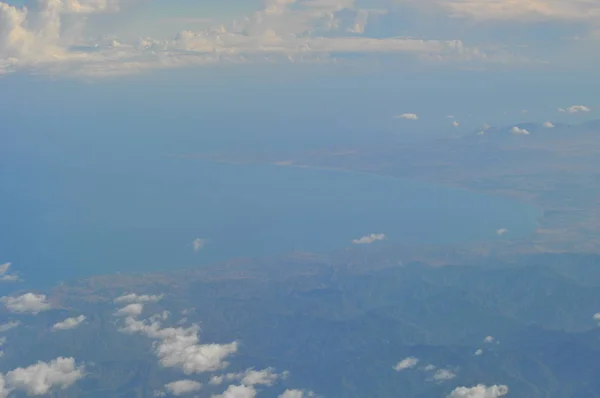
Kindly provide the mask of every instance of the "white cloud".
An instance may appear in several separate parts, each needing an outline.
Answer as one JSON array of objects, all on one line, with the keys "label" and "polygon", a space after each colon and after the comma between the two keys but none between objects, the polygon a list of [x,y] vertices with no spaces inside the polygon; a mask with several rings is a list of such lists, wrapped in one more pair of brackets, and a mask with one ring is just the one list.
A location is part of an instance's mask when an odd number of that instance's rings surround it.
[{"label": "white cloud", "polygon": [[84,376],[84,370],[82,366],[76,366],[74,358],[64,358],[60,357],[48,362],[40,362],[25,368],[18,368],[8,372],[4,377],[4,381],[9,390],[19,390],[24,392],[29,395],[46,395],[54,388],[58,388],[63,389],[68,387]]},{"label": "white cloud", "polygon": [[417,114],[413,113],[405,113],[403,114],[402,114],[394,116],[395,119],[414,120],[418,120],[419,118]]},{"label": "white cloud", "polygon": [[202,384],[198,382],[193,380],[186,379],[184,380],[180,380],[169,383],[165,385],[165,389],[171,394],[177,396],[188,394],[200,390],[202,386]]},{"label": "white cloud", "polygon": [[138,295],[134,293],[129,293],[131,294],[126,294],[116,298],[113,303],[139,303],[158,302],[165,296],[161,295]]},{"label": "white cloud", "polygon": [[511,128],[510,132],[515,135],[528,135],[531,133],[526,129],[524,129],[517,126],[515,126]]},{"label": "white cloud", "polygon": [[213,385],[219,385],[226,381],[231,381],[236,380],[241,381],[241,384],[248,386],[260,385],[271,386],[279,379],[284,379],[288,377],[288,372],[278,373],[277,374],[273,368],[266,368],[262,370],[247,369],[246,371],[239,373],[229,373],[222,375],[216,375],[211,377],[209,383]]},{"label": "white cloud", "polygon": [[29,313],[34,314],[51,309],[51,305],[46,300],[46,296],[42,294],[27,293],[20,296],[14,297],[9,297],[7,296],[0,298],[0,302],[2,302],[9,311],[16,313]]},{"label": "white cloud", "polygon": [[18,327],[21,323],[20,321],[9,321],[0,325],[0,333],[3,332],[5,332],[14,328]]},{"label": "white cloud", "polygon": [[[504,56],[497,57],[483,52],[476,48],[466,48],[461,40],[429,40],[401,37],[371,38],[362,35],[371,18],[384,14],[386,10],[368,10],[355,7],[353,0],[330,1],[322,0],[269,1],[264,9],[233,23],[229,27],[221,26],[201,32],[182,31],[170,40],[141,39],[136,42],[112,38],[99,40],[86,37],[82,34],[67,36],[65,24],[75,17],[82,33],[84,24],[88,21],[83,14],[118,10],[118,3],[101,0],[42,0],[30,10],[0,2],[0,71],[7,72],[24,68],[37,70],[42,69],[49,73],[66,73],[90,76],[105,76],[138,72],[149,69],[206,65],[223,62],[330,61],[340,54],[409,54],[427,61],[492,62],[496,59],[506,60]],[[351,13],[351,19],[342,16]]]},{"label": "white cloud", "polygon": [[454,379],[457,375],[455,373],[449,370],[445,369],[438,369],[433,376],[434,380],[438,381],[442,381]]},{"label": "white cloud", "polygon": [[405,358],[399,362],[394,366],[394,370],[399,371],[415,367],[419,362],[419,359],[414,357],[409,357]]},{"label": "white cloud", "polygon": [[496,339],[492,336],[487,336],[484,338],[484,342],[487,343],[493,343],[495,340]]},{"label": "white cloud", "polygon": [[142,313],[143,309],[143,304],[139,303],[132,303],[134,304],[129,304],[122,308],[116,311],[114,315],[117,316],[129,316],[134,317],[138,316]]},{"label": "white cloud", "polygon": [[197,252],[203,249],[207,241],[206,239],[198,238],[196,238],[193,242],[193,249],[196,253]]},{"label": "white cloud", "polygon": [[502,236],[506,234],[507,232],[508,234],[508,229],[504,228],[501,228],[496,231],[497,235]]},{"label": "white cloud", "polygon": [[592,109],[584,105],[574,105],[564,109],[566,108],[558,108],[559,113],[560,112],[565,112],[573,114],[575,113],[586,112],[590,112],[591,110]]},{"label": "white cloud", "polygon": [[313,392],[294,389],[288,389],[278,396],[278,398],[303,398],[314,397],[315,395]]},{"label": "white cloud", "polygon": [[596,313],[593,317],[594,320],[600,321],[600,313]]},{"label": "white cloud", "polygon": [[476,350],[474,355],[477,356],[481,356],[483,354],[483,350],[482,349],[478,349]]},{"label": "white cloud", "polygon": [[67,318],[64,320],[53,325],[52,330],[56,331],[59,330],[64,330],[73,329],[79,326],[86,318],[84,315],[79,315],[81,316]]},{"label": "white cloud", "polygon": [[457,121],[455,119],[452,123],[453,126],[455,127],[459,127],[460,125],[461,124]]},{"label": "white cloud", "polygon": [[449,8],[453,16],[462,17],[468,17],[483,20],[524,21],[563,20],[567,21],[592,20],[600,17],[600,4],[594,1],[584,0],[520,0],[516,1],[496,0],[443,0],[439,3]]},{"label": "white cloud", "polygon": [[545,128],[554,128],[555,126],[554,124],[548,121],[543,124],[544,129]]},{"label": "white cloud", "polygon": [[0,282],[14,282],[19,280],[18,275],[14,274],[9,274],[8,272],[12,264],[9,262],[5,263],[0,265]]},{"label": "white cloud", "polygon": [[429,364],[421,368],[421,370],[425,371],[427,372],[432,371],[436,369],[436,366],[432,364]]},{"label": "white cloud", "polygon": [[459,387],[452,391],[448,398],[496,398],[507,395],[509,390],[507,386],[503,385],[499,385],[487,386],[481,384],[476,386],[468,388],[469,387]]},{"label": "white cloud", "polygon": [[250,386],[238,385],[230,385],[222,394],[218,395],[213,395],[213,398],[254,398],[258,392],[254,388]]},{"label": "white cloud", "polygon": [[132,317],[126,317],[125,326],[119,331],[130,334],[141,333],[158,342],[154,345],[154,352],[163,367],[176,367],[182,369],[186,374],[199,373],[223,369],[228,365],[226,358],[237,352],[238,344],[234,342],[227,344],[200,344],[198,334],[199,328],[196,324],[187,328],[177,327],[162,328],[160,322],[150,322],[139,321]]},{"label": "white cloud", "polygon": [[367,235],[357,239],[353,239],[352,242],[354,244],[370,244],[375,242],[376,241],[386,240],[386,235],[381,233],[379,234],[373,234]]}]

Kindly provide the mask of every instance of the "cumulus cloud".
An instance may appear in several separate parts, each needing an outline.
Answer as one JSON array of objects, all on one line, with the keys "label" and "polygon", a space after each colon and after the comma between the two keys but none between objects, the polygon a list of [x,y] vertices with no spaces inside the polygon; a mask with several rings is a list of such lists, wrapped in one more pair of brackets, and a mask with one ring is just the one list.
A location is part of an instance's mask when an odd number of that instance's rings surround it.
[{"label": "cumulus cloud", "polygon": [[418,120],[419,118],[417,114],[413,113],[405,113],[403,114],[402,114],[394,116],[395,119],[414,120]]},{"label": "cumulus cloud", "polygon": [[507,385],[499,385],[487,386],[480,384],[473,387],[459,387],[452,391],[448,398],[496,398],[507,395],[509,391]]},{"label": "cumulus cloud", "polygon": [[124,333],[133,334],[138,333],[143,334],[156,341],[154,352],[162,366],[181,368],[186,374],[199,373],[224,369],[228,364],[226,358],[237,352],[238,344],[234,342],[227,344],[200,344],[198,324],[185,328],[179,327],[175,328],[171,327],[163,328],[159,321],[151,322],[140,321],[130,316],[125,319],[125,326],[119,330]]},{"label": "cumulus cloud", "polygon": [[9,262],[5,263],[0,265],[0,282],[14,282],[19,280],[18,275],[14,274],[9,274],[8,272],[12,264]]},{"label": "cumulus cloud", "polygon": [[198,238],[196,238],[193,242],[193,249],[196,253],[197,252],[203,249],[207,241],[206,239]]},{"label": "cumulus cloud", "polygon": [[531,133],[526,129],[524,129],[517,126],[515,126],[511,128],[510,132],[515,135],[528,135]]},{"label": "cumulus cloud", "polygon": [[564,109],[566,108],[558,108],[559,113],[560,112],[565,112],[573,114],[575,113],[586,112],[590,112],[591,110],[592,109],[584,105],[574,105]]},{"label": "cumulus cloud", "polygon": [[497,235],[501,236],[505,235],[508,231],[509,230],[505,228],[501,228],[496,231]]},{"label": "cumulus cloud", "polygon": [[[66,358],[60,357],[48,362],[40,362],[25,368],[17,368],[5,374],[3,378],[5,391],[19,390],[24,392],[28,395],[47,395],[53,388],[65,389],[73,384],[84,376],[84,367],[76,365],[74,358]],[[0,388],[2,384],[0,381]]]},{"label": "cumulus cloud", "polygon": [[551,122],[548,121],[543,124],[544,129],[545,128],[553,128],[556,126]]},{"label": "cumulus cloud", "polygon": [[394,370],[399,371],[415,367],[419,362],[419,359],[415,357],[409,357],[405,358],[399,362],[394,366]]},{"label": "cumulus cloud", "polygon": [[438,369],[433,376],[434,380],[439,381],[444,381],[453,379],[457,376],[456,375],[455,373],[447,369]]},{"label": "cumulus cloud", "polygon": [[258,392],[251,386],[237,385],[231,385],[221,394],[217,395],[213,395],[213,398],[254,398]]},{"label": "cumulus cloud", "polygon": [[[481,61],[492,62],[495,57],[474,48],[468,48],[459,40],[429,40],[401,37],[364,37],[365,28],[372,17],[385,14],[386,10],[369,10],[357,8],[352,0],[343,0],[339,2],[307,0],[267,1],[264,9],[226,26],[220,26],[200,32],[182,31],[169,40],[142,39],[135,41],[112,39],[92,39],[79,34],[75,41],[65,35],[65,23],[79,15],[77,22],[83,26],[86,22],[85,14],[119,10],[118,3],[107,0],[39,0],[35,7],[28,9],[0,2],[0,71],[7,72],[22,68],[43,69],[51,73],[73,73],[96,76],[131,73],[149,69],[212,64],[219,62],[282,62],[329,61],[341,54],[409,54],[428,61],[440,61],[455,60],[461,62]],[[344,15],[353,15],[349,20]]]},{"label": "cumulus cloud", "polygon": [[113,303],[141,303],[158,302],[165,296],[161,295],[138,295],[134,293],[129,293],[131,294],[126,294],[116,298]]},{"label": "cumulus cloud", "polygon": [[246,371],[238,373],[229,373],[222,375],[216,375],[211,377],[210,384],[217,385],[221,384],[226,381],[232,381],[236,380],[241,381],[241,384],[249,386],[259,385],[272,386],[279,378],[284,379],[288,377],[288,372],[278,373],[277,374],[273,368],[268,368],[261,370],[247,369]]},{"label": "cumulus cloud", "polygon": [[169,383],[165,385],[165,389],[172,395],[177,396],[183,395],[198,391],[202,388],[202,384],[194,380],[184,379],[185,380],[180,380]]},{"label": "cumulus cloud", "polygon": [[19,321],[11,321],[4,323],[0,324],[0,333],[3,332],[5,332],[12,329],[17,327],[20,326],[21,322]]},{"label": "cumulus cloud", "polygon": [[594,320],[599,321],[600,321],[600,313],[596,313],[593,317]]},{"label": "cumulus cloud", "polygon": [[482,349],[478,349],[476,350],[474,355],[477,356],[481,356],[483,354],[483,350]]},{"label": "cumulus cloud", "polygon": [[278,398],[300,398],[315,397],[314,393],[301,390],[293,389],[288,389],[278,396]]},{"label": "cumulus cloud", "polygon": [[492,336],[487,336],[484,338],[484,342],[487,343],[493,343],[495,340],[496,339]]},{"label": "cumulus cloud", "polygon": [[455,127],[459,127],[460,125],[461,124],[457,121],[455,119],[452,123],[453,126]]},{"label": "cumulus cloud", "polygon": [[9,297],[7,296],[0,298],[0,302],[2,302],[9,311],[16,313],[25,313],[36,314],[40,312],[50,310],[52,306],[47,302],[45,294],[41,294],[27,293],[20,296],[14,297]]},{"label": "cumulus cloud", "polygon": [[385,240],[386,239],[386,235],[381,233],[379,234],[372,234],[361,237],[357,239],[353,239],[352,242],[354,244],[371,244],[377,241]]},{"label": "cumulus cloud", "polygon": [[132,303],[134,304],[129,304],[117,310],[114,315],[117,316],[127,316],[134,317],[138,316],[142,313],[143,309],[143,304],[139,303]]},{"label": "cumulus cloud", "polygon": [[55,323],[52,327],[53,332],[54,331],[63,330],[73,329],[79,326],[86,318],[84,315],[79,315],[81,316],[67,318],[64,320],[60,322]]}]

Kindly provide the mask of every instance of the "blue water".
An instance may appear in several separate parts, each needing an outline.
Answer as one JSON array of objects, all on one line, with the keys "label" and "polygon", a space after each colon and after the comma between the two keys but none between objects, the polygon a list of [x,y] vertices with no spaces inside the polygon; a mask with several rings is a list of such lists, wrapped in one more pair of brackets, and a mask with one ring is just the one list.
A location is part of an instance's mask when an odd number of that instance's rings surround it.
[{"label": "blue water", "polygon": [[[323,252],[350,246],[350,240],[372,233],[385,233],[390,241],[429,244],[464,242],[497,239],[496,229],[508,228],[510,239],[530,234],[535,227],[538,210],[518,202],[460,190],[363,174],[265,165],[236,165],[167,156],[115,156],[114,160],[105,152],[95,157],[92,152],[76,154],[42,149],[35,152],[5,154],[2,164],[2,200],[0,204],[0,262],[10,261],[29,286],[43,287],[63,281],[97,274],[162,270],[198,265],[236,257],[274,255],[295,250]],[[207,239],[204,249],[194,252],[192,243],[195,238]]]}]

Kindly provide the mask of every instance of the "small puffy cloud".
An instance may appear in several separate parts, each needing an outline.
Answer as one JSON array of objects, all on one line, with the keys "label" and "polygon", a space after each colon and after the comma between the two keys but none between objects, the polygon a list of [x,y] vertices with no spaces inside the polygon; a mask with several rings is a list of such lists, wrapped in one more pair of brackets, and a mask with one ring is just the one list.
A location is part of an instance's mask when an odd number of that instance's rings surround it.
[{"label": "small puffy cloud", "polygon": [[132,303],[134,304],[129,304],[124,307],[123,307],[116,311],[114,315],[117,316],[127,316],[134,317],[138,316],[142,313],[143,309],[143,304],[139,303]]},{"label": "small puffy cloud", "polygon": [[419,359],[414,357],[409,357],[405,358],[399,362],[394,366],[394,370],[399,371],[415,367],[419,362]]},{"label": "small puffy cloud", "polygon": [[53,331],[64,330],[73,329],[79,326],[86,318],[84,315],[79,315],[81,316],[67,318],[64,320],[53,325],[52,329]]},{"label": "small puffy cloud", "polygon": [[238,385],[230,385],[222,394],[218,395],[213,395],[213,398],[252,398],[256,397],[257,392],[252,386]]},{"label": "small puffy cloud", "polygon": [[3,332],[5,332],[14,328],[18,327],[21,323],[20,321],[9,321],[0,325],[0,333]]},{"label": "small puffy cloud", "polygon": [[455,127],[459,127],[460,125],[461,124],[457,121],[455,119],[452,123],[453,126]]},{"label": "small puffy cloud", "polygon": [[599,321],[600,321],[600,313],[596,313],[593,317],[594,320]]},{"label": "small puffy cloud", "polygon": [[288,389],[278,396],[278,398],[303,398],[314,397],[315,395],[313,392],[294,389]]},{"label": "small puffy cloud", "polygon": [[279,378],[284,379],[288,377],[288,372],[278,373],[277,374],[273,368],[268,368],[261,370],[248,369],[244,372],[238,373],[230,373],[212,376],[209,383],[213,385],[219,385],[226,381],[232,381],[234,380],[241,381],[241,384],[248,386],[261,385],[272,386]]},{"label": "small puffy cloud", "polygon": [[354,244],[371,244],[377,241],[385,240],[386,239],[386,235],[382,233],[378,234],[372,234],[361,237],[357,239],[353,239],[352,242]]},{"label": "small puffy cloud", "polygon": [[496,398],[507,395],[509,390],[506,385],[499,385],[487,386],[480,384],[473,387],[459,387],[452,391],[448,398]]},{"label": "small puffy cloud", "polygon": [[496,339],[492,336],[487,336],[484,338],[484,342],[487,343],[493,343],[495,340]]},{"label": "small puffy cloud", "polygon": [[543,124],[544,129],[545,128],[553,128],[556,126],[551,122],[548,121]]},{"label": "small puffy cloud", "polygon": [[48,362],[40,362],[25,368],[18,368],[8,372],[4,377],[6,385],[12,390],[19,390],[24,392],[28,395],[46,395],[54,388],[64,389],[70,386],[78,380],[84,377],[84,370],[82,366],[76,366],[74,358],[64,358],[60,357]]},{"label": "small puffy cloud", "polygon": [[515,126],[511,128],[510,132],[515,135],[528,135],[531,133],[526,129],[524,129],[517,126]]},{"label": "small puffy cloud", "polygon": [[0,282],[14,282],[19,280],[18,275],[14,274],[9,274],[8,272],[12,264],[9,262],[5,263],[0,265]]},{"label": "small puffy cloud", "polygon": [[40,312],[50,310],[51,306],[46,299],[46,295],[42,294],[27,293],[16,297],[7,297],[7,296],[0,298],[0,302],[2,302],[8,310],[14,313],[25,313],[36,314]]},{"label": "small puffy cloud", "polygon": [[421,368],[422,371],[426,371],[427,372],[432,371],[436,369],[436,366],[432,364],[429,364]]},{"label": "small puffy cloud", "polygon": [[482,349],[478,349],[476,350],[474,355],[477,356],[481,356],[483,354],[483,350]]},{"label": "small puffy cloud", "polygon": [[590,112],[591,110],[592,109],[584,105],[573,105],[567,108],[558,108],[558,111],[561,112],[571,113],[571,114],[583,112]]},{"label": "small puffy cloud", "polygon": [[185,380],[180,380],[165,384],[165,388],[171,395],[178,396],[187,394],[201,390],[202,384],[194,380],[184,379]]},{"label": "small puffy cloud", "polygon": [[187,328],[177,327],[171,327],[163,328],[159,321],[151,322],[140,321],[129,315],[125,320],[125,326],[119,331],[130,334],[144,334],[152,339],[157,340],[154,346],[154,352],[162,366],[181,368],[185,374],[199,373],[219,370],[225,368],[229,363],[225,361],[229,356],[237,352],[238,344],[234,342],[226,344],[200,344],[198,333],[200,328],[195,324]]},{"label": "small puffy cloud", "polygon": [[405,113],[403,114],[394,116],[395,119],[414,120],[418,120],[419,118],[417,114],[413,113]]},{"label": "small puffy cloud", "polygon": [[505,228],[501,228],[496,231],[497,235],[501,236],[505,235],[508,231],[509,230]]},{"label": "small puffy cloud", "polygon": [[196,238],[192,243],[194,252],[197,252],[203,249],[207,241],[206,239],[198,238]]},{"label": "small puffy cloud", "polygon": [[131,294],[126,294],[116,298],[113,303],[141,303],[156,302],[160,301],[163,297],[163,295],[138,295],[134,293],[129,293]]},{"label": "small puffy cloud", "polygon": [[477,135],[481,136],[485,135],[485,130],[481,130],[477,132]]},{"label": "small puffy cloud", "polygon": [[438,369],[433,376],[434,380],[438,381],[442,381],[454,379],[457,375],[455,373],[449,370],[445,369]]}]

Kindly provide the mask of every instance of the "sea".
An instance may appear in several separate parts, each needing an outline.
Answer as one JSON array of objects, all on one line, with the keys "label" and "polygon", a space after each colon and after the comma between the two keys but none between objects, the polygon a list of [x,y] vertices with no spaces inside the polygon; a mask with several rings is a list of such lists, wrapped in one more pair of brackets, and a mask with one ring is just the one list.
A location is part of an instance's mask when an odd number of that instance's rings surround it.
[{"label": "sea", "polygon": [[[260,164],[231,164],[184,157],[155,148],[148,154],[142,141],[138,147],[117,148],[118,142],[113,140],[114,150],[79,144],[71,147],[63,140],[56,144],[49,141],[43,144],[16,146],[3,152],[0,174],[2,189],[0,208],[0,264],[10,262],[22,280],[18,285],[42,289],[61,282],[102,274],[151,272],[198,266],[241,257],[273,256],[293,251],[325,252],[351,247],[356,239],[373,234],[384,234],[387,242],[406,244],[447,244],[520,238],[533,233],[540,213],[536,208],[518,201],[447,187],[361,173]],[[508,231],[500,237],[497,232],[501,229]],[[376,239],[370,245],[382,244]]]}]

